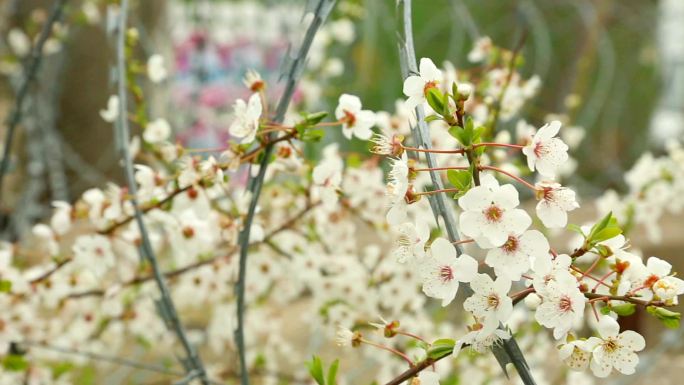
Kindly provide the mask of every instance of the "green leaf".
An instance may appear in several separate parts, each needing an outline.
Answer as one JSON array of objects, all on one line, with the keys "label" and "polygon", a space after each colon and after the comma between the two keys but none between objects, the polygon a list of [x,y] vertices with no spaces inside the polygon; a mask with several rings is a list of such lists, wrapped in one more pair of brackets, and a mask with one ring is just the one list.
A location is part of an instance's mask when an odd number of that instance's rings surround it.
[{"label": "green leaf", "polygon": [[315,125],[321,122],[328,114],[328,113],[324,111],[319,111],[321,112],[317,112],[310,114],[306,114],[305,113],[304,118],[307,124],[311,126]]},{"label": "green leaf", "polygon": [[23,371],[28,368],[29,364],[26,360],[23,355],[13,354],[8,354],[3,360],[2,365],[3,363],[3,368],[9,371]]},{"label": "green leaf", "polygon": [[584,237],[586,237],[582,230],[580,226],[573,224],[568,224],[567,227],[568,230],[575,232],[583,236]]},{"label": "green leaf", "polygon": [[8,280],[0,280],[0,292],[5,293],[10,293],[11,291],[12,286],[12,282]]},{"label": "green leaf", "polygon": [[437,115],[432,115],[425,117],[425,119],[424,119],[427,123],[438,120],[443,120],[443,118],[441,116]]},{"label": "green leaf", "polygon": [[310,374],[319,385],[325,385],[322,363],[320,358],[316,356],[312,356],[312,361],[306,363]]},{"label": "green leaf", "polygon": [[456,139],[463,145],[464,142],[466,138],[464,136],[464,129],[459,126],[451,126],[448,131],[450,135]]},{"label": "green leaf", "polygon": [[444,110],[443,97],[444,96],[439,89],[435,87],[432,87],[427,90],[426,99],[431,108],[437,113],[440,114]]},{"label": "green leaf", "polygon": [[327,385],[337,385],[336,377],[339,365],[339,361],[337,358],[330,366],[328,370],[327,377]]},{"label": "green leaf", "polygon": [[634,314],[636,310],[636,305],[632,303],[627,303],[619,305],[611,306],[610,305],[610,310],[611,310],[620,316],[628,316]]},{"label": "green leaf", "polygon": [[595,234],[592,238],[592,242],[596,242],[596,243],[610,239],[622,233],[622,230],[618,227],[607,227],[600,231]]},{"label": "green leaf", "polygon": [[427,352],[427,357],[431,359],[438,359],[446,356],[453,353],[454,345],[455,345],[455,341],[451,339],[439,339],[432,343],[430,347]]},{"label": "green leaf", "polygon": [[653,315],[661,321],[666,327],[674,329],[679,328],[680,324],[681,314],[661,307],[649,306],[647,308],[647,312]]},{"label": "green leaf", "polygon": [[323,129],[317,128],[315,129],[311,129],[300,131],[299,136],[299,138],[303,141],[309,142],[313,142],[320,141],[324,136],[325,132]]},{"label": "green leaf", "polygon": [[469,189],[472,181],[472,176],[470,171],[462,170],[447,170],[447,178],[452,185],[462,191]]},{"label": "green leaf", "polygon": [[609,212],[602,220],[594,225],[591,230],[589,234],[588,238],[593,239],[593,236],[607,227],[612,217],[612,212]]}]

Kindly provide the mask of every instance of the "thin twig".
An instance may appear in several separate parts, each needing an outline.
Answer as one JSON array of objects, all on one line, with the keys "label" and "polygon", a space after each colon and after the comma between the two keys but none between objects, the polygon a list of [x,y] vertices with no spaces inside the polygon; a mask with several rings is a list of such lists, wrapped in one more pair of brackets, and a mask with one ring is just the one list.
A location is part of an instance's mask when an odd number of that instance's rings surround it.
[{"label": "thin twig", "polygon": [[137,201],[137,186],[135,178],[133,163],[128,144],[130,139],[130,130],[126,116],[127,96],[126,44],[125,40],[127,20],[128,0],[122,0],[119,12],[116,47],[117,59],[116,70],[118,86],[118,94],[120,103],[116,129],[119,139],[118,143],[120,154],[123,160],[128,189],[131,195],[130,201],[134,209],[135,217],[139,230],[142,244],[139,250],[144,258],[149,262],[152,268],[155,280],[160,291],[160,298],[157,303],[160,311],[160,315],[167,325],[176,335],[180,341],[186,356],[181,362],[188,374],[195,372],[203,385],[207,385],[210,383],[203,364],[189,340],[183,327],[172,299],[166,282],[151,244],[143,218],[143,214]]},{"label": "thin twig", "polygon": [[[269,143],[264,149],[257,176],[249,179],[248,188],[251,194],[251,200],[243,229],[240,234],[240,254],[238,280],[236,284],[237,308],[237,327],[235,331],[235,340],[240,363],[241,385],[249,385],[249,375],[247,365],[244,338],[244,326],[246,267],[250,234],[253,220],[269,161],[274,148],[273,137],[276,133],[271,133],[267,136]],[[299,49],[286,74],[286,85],[277,107],[273,122],[277,124],[282,123],[295,90],[295,86],[304,67],[309,49],[318,30],[325,20],[335,4],[336,0],[319,0],[313,14],[313,18]]]}]

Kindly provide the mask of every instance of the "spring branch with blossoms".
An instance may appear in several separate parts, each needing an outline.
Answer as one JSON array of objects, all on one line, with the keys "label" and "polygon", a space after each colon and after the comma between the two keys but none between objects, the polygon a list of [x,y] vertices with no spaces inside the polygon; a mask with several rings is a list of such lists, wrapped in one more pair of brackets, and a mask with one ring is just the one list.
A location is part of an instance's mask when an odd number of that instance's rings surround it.
[{"label": "spring branch with blossoms", "polygon": [[[347,23],[336,12],[362,12],[348,4],[331,13],[335,1],[310,2],[308,26],[284,73],[285,88],[275,105],[268,90],[275,85],[251,69],[243,77],[245,98],[235,101],[225,130],[231,139],[214,148],[186,148],[171,137],[171,124],[147,106],[147,88],[162,86],[169,73],[160,54],[138,59],[142,35],[126,21],[128,1],[122,0],[116,16],[116,91],[99,115],[114,128],[127,182],[88,189],[75,202],[55,202],[51,217],[33,227],[29,240],[0,244],[0,340],[0,382],[62,384],[86,376],[88,369],[106,377],[102,362],[127,368],[133,382],[219,383],[261,381],[287,384],[307,382],[304,365],[318,385],[333,385],[341,382],[434,385],[469,381],[496,382],[502,375],[497,367],[513,363],[523,383],[545,382],[544,367],[555,355],[572,370],[588,370],[597,377],[633,373],[645,344],[643,336],[619,326],[618,319],[642,310],[669,327],[678,327],[680,315],[673,310],[684,287],[669,263],[657,257],[643,259],[625,236],[632,225],[643,225],[645,201],[683,185],[682,149],[671,147],[668,159],[646,160],[630,177],[629,213],[610,207],[595,222],[573,226],[570,216],[578,206],[576,193],[564,184],[573,145],[565,137],[569,121],[563,116],[529,124],[517,116],[539,86],[538,80],[520,75],[524,39],[511,51],[494,46],[488,38],[478,39],[468,57],[472,68],[437,67],[428,57],[417,61],[413,41],[411,0],[397,2],[402,29],[400,45],[404,97],[393,112],[366,110],[360,98],[343,92],[333,107],[319,113],[293,94],[323,76],[314,59],[325,58],[321,47],[337,39],[354,40]],[[325,139],[314,159],[305,158],[303,148]],[[550,236],[564,228],[575,237],[567,245]],[[341,355],[326,366],[318,356],[305,363],[312,349],[320,355]],[[259,7],[254,26],[272,18],[269,9]],[[522,197],[537,201],[534,210],[524,210],[520,204]],[[572,383],[566,371],[553,368],[555,374]],[[516,119],[516,136],[503,128]],[[358,145],[368,145],[372,154],[357,152]],[[348,349],[330,350],[332,343]]]}]

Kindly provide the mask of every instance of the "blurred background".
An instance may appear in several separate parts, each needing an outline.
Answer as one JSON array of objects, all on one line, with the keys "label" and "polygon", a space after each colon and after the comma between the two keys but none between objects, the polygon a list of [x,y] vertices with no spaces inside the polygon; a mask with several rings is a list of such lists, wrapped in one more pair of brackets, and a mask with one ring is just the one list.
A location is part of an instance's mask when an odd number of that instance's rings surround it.
[{"label": "blurred background", "polygon": [[[552,114],[564,114],[570,124],[587,129],[583,143],[573,155],[577,160],[577,169],[567,180],[585,198],[579,218],[592,219],[597,215],[591,200],[608,188],[625,191],[624,174],[646,150],[661,154],[666,142],[684,138],[684,0],[424,0],[414,2],[414,31],[418,57],[430,57],[438,64],[449,60],[457,69],[472,67],[466,57],[478,37],[490,36],[494,44],[511,50],[525,36],[522,52],[524,78],[539,75],[543,86],[520,114],[537,126]],[[15,143],[2,211],[12,208],[18,219],[13,225],[18,235],[49,213],[51,200],[72,201],[87,188],[123,180],[112,147],[99,145],[113,141],[111,126],[99,116],[112,92],[110,77],[113,49],[107,30],[107,1],[69,1],[63,22],[48,46]],[[170,65],[170,79],[161,86],[147,89],[149,115],[168,119],[178,140],[191,147],[217,147],[225,141],[230,120],[226,118],[234,99],[247,95],[241,80],[247,69],[255,68],[270,82],[273,95],[279,94],[276,80],[291,37],[301,32],[304,1],[198,1],[147,0],[137,2],[132,19],[139,27],[141,56],[162,55]],[[297,102],[322,109],[333,109],[341,92],[360,95],[366,109],[394,111],[396,100],[403,98],[396,37],[394,0],[341,1],[330,21],[327,34],[317,40]],[[47,17],[52,2],[44,0],[0,0],[0,115],[4,120],[11,111],[21,77],[22,57]],[[684,270],[681,217],[666,216],[663,237],[656,244],[637,231],[632,234],[646,255],[662,255]],[[659,365],[623,381],[679,384],[676,374],[684,374],[684,357],[666,354],[657,356]],[[681,332],[668,332],[652,353],[681,350]],[[353,141],[346,150],[365,151],[363,143]],[[515,119],[498,127],[515,132]],[[649,324],[641,324],[638,313],[633,322],[648,333]],[[315,158],[316,147],[307,152]]]}]

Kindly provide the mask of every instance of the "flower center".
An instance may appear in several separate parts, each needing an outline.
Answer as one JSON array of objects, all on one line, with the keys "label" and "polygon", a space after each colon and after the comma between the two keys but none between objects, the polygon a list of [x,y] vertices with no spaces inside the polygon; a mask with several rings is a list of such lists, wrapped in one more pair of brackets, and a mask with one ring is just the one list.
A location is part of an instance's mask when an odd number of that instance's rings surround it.
[{"label": "flower center", "polygon": [[655,275],[651,275],[645,280],[643,286],[646,287],[652,287],[655,283],[659,281],[660,279],[659,277]]},{"label": "flower center", "polygon": [[353,127],[355,125],[356,119],[356,115],[351,112],[345,109],[343,111],[345,116],[344,119],[344,120],[347,124],[349,127]]},{"label": "flower center", "polygon": [[440,272],[439,270],[440,278],[444,284],[451,281],[454,279],[453,269],[449,266],[440,266]]},{"label": "flower center", "polygon": [[429,89],[437,87],[437,81],[428,81],[430,82],[426,82],[424,86],[424,92],[423,90],[424,95],[427,95]]},{"label": "flower center", "polygon": [[535,156],[539,158],[548,153],[548,148],[545,146],[544,146],[542,142],[539,142],[535,144],[534,152]]},{"label": "flower center", "polygon": [[510,235],[508,239],[501,248],[505,253],[510,254],[516,252],[518,249],[519,244],[519,240],[518,238]]},{"label": "flower center", "polygon": [[560,301],[559,302],[558,307],[561,312],[566,313],[572,311],[572,301],[568,295],[561,297]]},{"label": "flower center", "polygon": [[492,205],[485,209],[484,214],[486,218],[489,222],[499,222],[501,219],[503,214],[503,210],[499,208],[499,207],[495,205]]},{"label": "flower center", "polygon": [[615,340],[611,338],[610,338],[606,340],[605,340],[602,345],[603,349],[608,353],[611,353],[616,351],[619,347],[619,346]]},{"label": "flower center", "polygon": [[500,301],[500,299],[498,295],[494,293],[491,293],[487,298],[487,300],[488,308],[495,309],[497,309],[499,305]]}]

